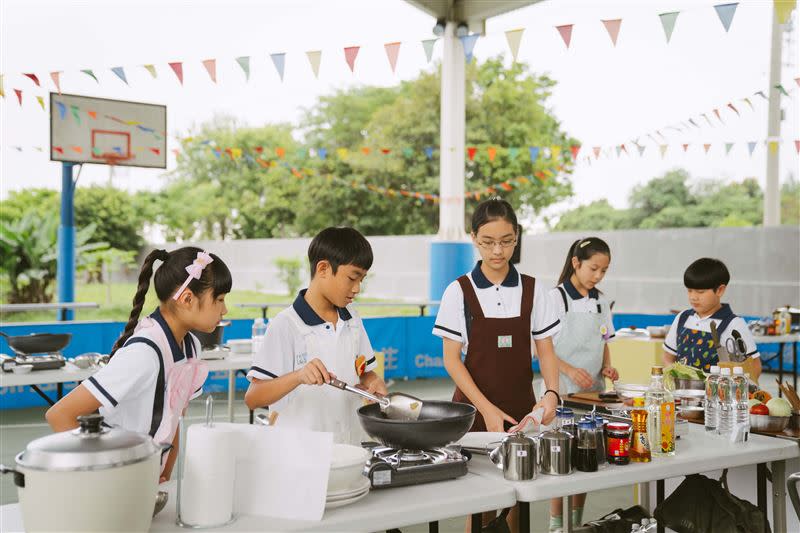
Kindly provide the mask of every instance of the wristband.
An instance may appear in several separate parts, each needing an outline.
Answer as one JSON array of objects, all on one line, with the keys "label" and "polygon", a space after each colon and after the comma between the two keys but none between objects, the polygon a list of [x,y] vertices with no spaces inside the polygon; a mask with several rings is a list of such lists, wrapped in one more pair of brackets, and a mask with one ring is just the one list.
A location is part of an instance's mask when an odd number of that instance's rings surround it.
[{"label": "wristband", "polygon": [[556,395],[557,401],[559,403],[561,403],[561,399],[559,393],[554,390],[550,389],[548,389],[544,392],[543,397],[548,393],[552,393]]}]

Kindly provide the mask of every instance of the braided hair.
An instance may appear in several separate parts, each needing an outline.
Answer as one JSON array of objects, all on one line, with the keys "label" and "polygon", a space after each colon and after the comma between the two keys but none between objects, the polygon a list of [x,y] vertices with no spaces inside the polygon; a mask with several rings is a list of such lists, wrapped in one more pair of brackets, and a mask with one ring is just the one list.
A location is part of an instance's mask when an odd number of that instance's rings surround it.
[{"label": "braided hair", "polygon": [[[192,264],[198,254],[202,249],[194,247],[182,247],[171,252],[161,249],[154,250],[147,255],[142,266],[138,279],[137,289],[133,299],[133,306],[128,320],[122,333],[115,343],[111,352],[112,356],[132,335],[139,320],[152,277],[157,296],[160,302],[167,302],[178,288],[183,284],[187,277],[186,267]],[[210,254],[213,260],[202,272],[200,279],[192,279],[187,288],[197,296],[208,290],[212,290],[213,298],[231,291],[232,279],[230,271],[223,261],[216,255]],[[163,262],[153,277],[154,265],[157,260]]]}]

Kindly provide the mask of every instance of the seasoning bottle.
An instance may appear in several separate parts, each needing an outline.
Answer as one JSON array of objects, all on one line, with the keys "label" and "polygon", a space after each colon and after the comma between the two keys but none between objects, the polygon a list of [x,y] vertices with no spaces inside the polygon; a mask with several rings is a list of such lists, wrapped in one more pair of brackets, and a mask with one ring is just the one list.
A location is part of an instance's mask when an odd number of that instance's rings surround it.
[{"label": "seasoning bottle", "polygon": [[653,366],[651,372],[651,382],[645,396],[645,405],[648,415],[647,419],[648,435],[652,455],[675,455],[675,403],[672,393],[663,386],[663,366]]},{"label": "seasoning bottle", "polygon": [[578,435],[576,465],[577,470],[585,472],[593,472],[598,470],[596,438],[596,433],[594,421],[585,419],[578,422]]},{"label": "seasoning bottle", "polygon": [[634,398],[634,408],[631,412],[632,424],[633,427],[632,440],[630,451],[630,461],[635,462],[651,462],[651,454],[647,430],[647,412],[644,408],[644,397]]},{"label": "seasoning bottle", "polygon": [[627,465],[630,460],[629,452],[630,442],[630,425],[626,423],[613,423],[609,422],[606,426],[607,438],[607,457],[609,463],[619,465]]}]

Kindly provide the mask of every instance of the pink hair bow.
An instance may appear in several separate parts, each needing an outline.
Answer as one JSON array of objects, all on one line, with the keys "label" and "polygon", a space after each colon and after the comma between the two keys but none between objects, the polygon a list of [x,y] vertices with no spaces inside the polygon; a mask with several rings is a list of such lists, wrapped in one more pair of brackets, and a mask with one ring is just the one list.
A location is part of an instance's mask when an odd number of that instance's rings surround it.
[{"label": "pink hair bow", "polygon": [[174,300],[178,300],[183,291],[185,290],[192,279],[200,279],[203,269],[209,264],[213,262],[213,259],[209,253],[203,251],[197,253],[197,257],[186,269],[188,276],[186,280],[176,292],[173,297]]}]

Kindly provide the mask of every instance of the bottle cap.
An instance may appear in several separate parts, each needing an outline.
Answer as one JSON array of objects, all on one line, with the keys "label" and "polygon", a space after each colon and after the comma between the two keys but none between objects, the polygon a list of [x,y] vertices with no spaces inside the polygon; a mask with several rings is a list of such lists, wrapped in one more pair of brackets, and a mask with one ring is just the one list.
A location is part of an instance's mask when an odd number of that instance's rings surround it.
[{"label": "bottle cap", "polygon": [[655,376],[656,375],[663,375],[663,367],[661,366],[652,366],[651,371],[651,375]]},{"label": "bottle cap", "polygon": [[731,370],[729,367],[725,367],[720,370],[722,376],[726,376],[731,375]]},{"label": "bottle cap", "polygon": [[254,324],[263,325],[265,322],[263,318],[261,317],[259,317],[254,320]]},{"label": "bottle cap", "polygon": [[645,403],[645,399],[642,397],[635,397],[633,400],[633,406],[636,407],[644,407]]},{"label": "bottle cap", "polygon": [[734,367],[733,370],[733,374],[736,375],[743,375],[744,373],[743,368],[741,367]]},{"label": "bottle cap", "polygon": [[713,374],[719,374],[720,372],[720,367],[716,365],[710,367],[710,373]]}]

